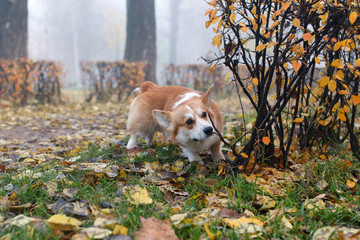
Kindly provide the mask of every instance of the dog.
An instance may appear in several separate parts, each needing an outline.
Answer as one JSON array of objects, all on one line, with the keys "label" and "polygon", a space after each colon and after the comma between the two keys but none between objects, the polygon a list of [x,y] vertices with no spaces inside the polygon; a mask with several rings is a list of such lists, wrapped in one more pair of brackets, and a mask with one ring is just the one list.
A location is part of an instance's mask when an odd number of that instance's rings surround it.
[{"label": "dog", "polygon": [[181,148],[184,156],[188,158],[189,162],[198,161],[203,161],[198,153],[210,149],[214,160],[218,160],[225,159],[221,149],[221,142],[219,136],[215,134],[210,118],[210,116],[216,128],[222,132],[223,124],[222,115],[212,99],[213,91],[213,85],[203,94],[185,87],[177,86],[159,86],[152,82],[146,81],[133,91],[137,93],[137,95],[130,105],[129,114],[127,124],[127,129],[130,134],[130,138],[126,148],[131,149],[137,147],[137,141],[138,137],[143,137],[149,147],[152,143],[155,131],[162,131],[166,137]]}]

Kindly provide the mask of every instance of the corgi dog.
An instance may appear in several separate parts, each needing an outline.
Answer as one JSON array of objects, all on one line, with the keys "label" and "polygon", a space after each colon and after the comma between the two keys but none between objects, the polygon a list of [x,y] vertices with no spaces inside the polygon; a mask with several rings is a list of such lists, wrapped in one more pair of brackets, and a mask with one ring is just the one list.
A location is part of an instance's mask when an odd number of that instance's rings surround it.
[{"label": "corgi dog", "polygon": [[130,134],[130,138],[126,148],[131,149],[137,147],[137,138],[142,136],[145,140],[147,145],[151,145],[155,131],[162,131],[166,137],[181,148],[185,157],[191,162],[196,161],[201,161],[200,152],[210,149],[212,154],[212,158],[216,160],[225,159],[221,151],[221,142],[219,137],[215,135],[213,127],[209,117],[211,117],[215,127],[222,132],[223,124],[222,115],[212,99],[213,89],[213,85],[203,94],[185,87],[177,86],[159,86],[152,82],[144,81],[135,91],[137,95],[130,105],[127,128]]}]

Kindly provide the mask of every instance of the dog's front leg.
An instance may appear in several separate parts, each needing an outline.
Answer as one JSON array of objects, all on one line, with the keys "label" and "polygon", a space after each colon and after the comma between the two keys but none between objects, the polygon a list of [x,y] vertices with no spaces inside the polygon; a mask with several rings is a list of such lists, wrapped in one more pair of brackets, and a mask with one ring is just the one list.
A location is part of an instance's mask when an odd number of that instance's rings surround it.
[{"label": "dog's front leg", "polygon": [[184,157],[188,158],[189,162],[197,161],[201,162],[202,160],[198,152],[191,150],[193,149],[184,148],[186,147],[181,147],[183,154]]},{"label": "dog's front leg", "polygon": [[210,147],[211,151],[211,155],[214,160],[224,160],[225,158],[222,152],[221,151],[221,142],[219,141],[215,143]]}]

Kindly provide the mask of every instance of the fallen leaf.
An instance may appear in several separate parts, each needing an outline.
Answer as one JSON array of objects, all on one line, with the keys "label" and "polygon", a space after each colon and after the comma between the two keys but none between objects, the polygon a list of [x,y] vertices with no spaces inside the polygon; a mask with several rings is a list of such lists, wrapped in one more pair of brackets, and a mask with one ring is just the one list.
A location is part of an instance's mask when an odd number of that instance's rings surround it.
[{"label": "fallen leaf", "polygon": [[140,217],[141,222],[142,226],[139,232],[137,233],[135,238],[138,240],[176,240],[180,239],[176,236],[174,229],[170,226],[170,221],[159,220],[154,217],[148,218],[147,219],[142,217]]},{"label": "fallen leaf", "polygon": [[254,224],[259,226],[263,226],[263,222],[257,218],[253,217],[248,218],[243,216],[243,217],[236,219],[234,219],[224,218],[223,221],[228,227],[232,228],[236,228],[240,227],[241,224],[245,223],[249,223]]},{"label": "fallen leaf", "polygon": [[347,187],[351,189],[355,187],[356,185],[357,184],[353,181],[349,179],[347,179],[346,182]]},{"label": "fallen leaf", "polygon": [[61,214],[57,214],[52,216],[46,221],[48,222],[50,227],[53,229],[64,231],[71,231],[75,230],[82,224],[81,221],[77,220],[76,218],[68,217],[65,215]]},{"label": "fallen leaf", "polygon": [[138,205],[139,203],[140,205],[147,204],[152,204],[153,200],[149,196],[148,192],[146,188],[142,188],[138,185],[134,185],[130,186],[125,186],[122,191],[125,196],[126,196],[128,201],[132,204]]},{"label": "fallen leaf", "polygon": [[86,233],[87,236],[92,239],[102,239],[112,234],[112,231],[111,231],[107,229],[99,228],[95,227],[91,227],[89,228],[85,228],[81,230],[81,233]]},{"label": "fallen leaf", "polygon": [[170,220],[172,224],[177,225],[181,223],[188,215],[188,213],[184,213],[182,214],[175,214],[170,217]]},{"label": "fallen leaf", "polygon": [[113,235],[128,235],[128,228],[122,225],[115,225],[114,229],[113,230]]},{"label": "fallen leaf", "polygon": [[40,220],[35,218],[24,216],[26,215],[20,214],[13,218],[8,219],[5,223],[6,224],[10,224],[8,225],[14,226],[21,227],[33,222],[38,221]]}]

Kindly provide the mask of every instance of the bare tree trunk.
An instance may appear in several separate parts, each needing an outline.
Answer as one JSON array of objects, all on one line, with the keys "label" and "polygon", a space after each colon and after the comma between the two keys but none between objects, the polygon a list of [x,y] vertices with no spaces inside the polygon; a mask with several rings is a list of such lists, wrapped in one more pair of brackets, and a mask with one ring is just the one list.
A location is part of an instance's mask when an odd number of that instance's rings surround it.
[{"label": "bare tree trunk", "polygon": [[75,75],[75,79],[71,82],[78,84],[80,83],[80,66],[79,55],[78,36],[77,23],[75,9],[74,5],[72,3],[71,8],[72,6],[71,13],[71,20],[72,34],[73,42],[72,40],[73,48],[74,59]]},{"label": "bare tree trunk", "polygon": [[156,69],[156,34],[155,11],[155,7],[154,0],[127,0],[127,33],[126,37],[125,60],[132,62],[137,62],[142,61],[147,63],[149,68],[147,75],[147,80],[155,81]]},{"label": "bare tree trunk", "polygon": [[28,35],[27,20],[28,16],[27,5],[27,0],[1,0],[0,3],[0,58],[11,60],[18,58],[27,57],[27,49]]}]

